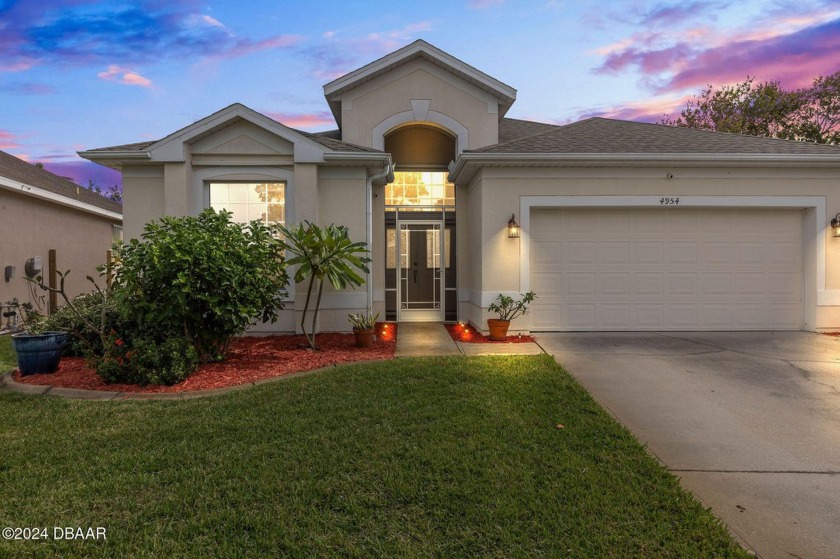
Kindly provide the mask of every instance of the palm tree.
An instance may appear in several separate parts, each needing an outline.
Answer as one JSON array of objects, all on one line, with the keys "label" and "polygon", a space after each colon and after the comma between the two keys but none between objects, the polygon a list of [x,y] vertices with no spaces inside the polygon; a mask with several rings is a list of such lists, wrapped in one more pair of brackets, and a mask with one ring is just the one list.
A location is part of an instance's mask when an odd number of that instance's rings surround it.
[{"label": "palm tree", "polygon": [[[287,265],[299,265],[295,275],[295,283],[309,279],[306,300],[301,321],[301,327],[309,345],[314,350],[318,349],[315,343],[315,332],[321,301],[322,292],[325,278],[337,291],[350,286],[362,286],[364,279],[354,268],[369,274],[367,264],[372,260],[363,254],[369,253],[366,243],[350,241],[348,227],[331,224],[324,228],[306,221],[293,227],[276,226],[282,237],[281,244],[288,254]],[[318,289],[311,325],[311,335],[306,328],[306,320],[314,287],[317,281]]]}]

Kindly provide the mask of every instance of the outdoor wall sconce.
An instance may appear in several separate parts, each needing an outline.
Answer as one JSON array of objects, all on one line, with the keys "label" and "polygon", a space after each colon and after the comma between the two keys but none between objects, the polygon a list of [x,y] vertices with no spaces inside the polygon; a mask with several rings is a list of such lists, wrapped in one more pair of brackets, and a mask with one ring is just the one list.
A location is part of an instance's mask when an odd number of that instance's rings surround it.
[{"label": "outdoor wall sconce", "polygon": [[840,237],[840,213],[838,213],[831,221],[831,226],[833,229],[833,236],[836,237]]},{"label": "outdoor wall sconce", "polygon": [[508,234],[508,238],[520,238],[520,225],[516,222],[515,217],[513,213],[507,225]]},{"label": "outdoor wall sconce", "polygon": [[10,279],[14,278],[15,274],[15,267],[13,266],[6,266],[4,270],[4,275],[5,281],[6,283],[10,282]]}]

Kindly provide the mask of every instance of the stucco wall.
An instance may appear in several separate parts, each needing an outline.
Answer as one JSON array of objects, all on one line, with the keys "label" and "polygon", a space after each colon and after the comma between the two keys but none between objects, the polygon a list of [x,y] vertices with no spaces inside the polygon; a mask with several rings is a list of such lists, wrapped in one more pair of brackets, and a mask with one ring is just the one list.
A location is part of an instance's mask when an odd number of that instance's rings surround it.
[{"label": "stucco wall", "polygon": [[[467,83],[426,61],[415,60],[385,75],[348,92],[342,96],[342,140],[364,146],[381,148],[382,135],[389,130],[373,131],[377,126],[396,115],[406,114],[406,120],[400,122],[394,121],[395,125],[423,121],[435,122],[434,116],[419,114],[410,117],[407,113],[413,113],[412,100],[429,100],[428,111],[447,116],[463,125],[469,132],[465,148],[473,149],[498,142],[498,101],[489,94]],[[456,135],[459,131],[451,127],[443,126]]]},{"label": "stucco wall", "polygon": [[[45,282],[48,270],[48,251],[54,248],[57,252],[57,271],[71,270],[65,285],[68,294],[72,296],[90,291],[94,288],[85,278],[89,275],[98,280],[97,266],[105,263],[113,241],[113,226],[120,222],[40,200],[5,190],[0,190],[0,227],[3,235],[0,244],[0,302],[10,301],[14,296],[21,302],[30,301],[29,284],[25,280],[24,265],[27,259],[38,256],[42,258]],[[2,274],[6,266],[16,267],[15,277],[6,283]],[[63,303],[59,297],[59,306]]]},{"label": "stucco wall", "polygon": [[126,166],[123,170],[123,205],[124,237],[126,241],[133,238],[139,238],[145,224],[153,219],[160,219],[165,213],[164,178],[163,164],[155,166]]},{"label": "stucco wall", "polygon": [[[702,196],[729,197],[739,196],[772,197],[816,197],[825,199],[825,226],[819,234],[824,236],[825,293],[814,296],[811,300],[821,297],[816,309],[816,325],[818,329],[840,327],[840,239],[833,239],[827,222],[840,208],[840,172],[821,169],[748,168],[678,168],[662,166],[646,168],[621,167],[607,168],[484,168],[472,181],[470,196],[478,195],[483,205],[481,211],[483,218],[479,231],[471,229],[472,242],[481,248],[481,286],[471,291],[470,320],[486,309],[487,301],[498,292],[520,292],[523,287],[520,282],[520,241],[507,238],[504,227],[512,212],[521,221],[520,209],[523,196],[651,196],[653,206],[657,197]],[[806,276],[815,275],[816,255],[810,260],[803,254]],[[809,244],[802,251],[815,250],[814,233],[810,232]],[[484,312],[476,323],[481,324],[486,316]]]}]

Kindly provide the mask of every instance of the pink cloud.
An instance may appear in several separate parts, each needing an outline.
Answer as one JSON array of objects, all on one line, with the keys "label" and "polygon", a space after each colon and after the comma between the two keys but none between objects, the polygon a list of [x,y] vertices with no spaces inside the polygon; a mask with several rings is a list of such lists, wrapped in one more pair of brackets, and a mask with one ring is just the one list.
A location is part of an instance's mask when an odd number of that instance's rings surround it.
[{"label": "pink cloud", "polygon": [[108,70],[98,73],[97,76],[101,79],[108,81],[115,81],[127,85],[146,87],[152,87],[152,81],[133,71],[121,67],[117,65],[109,65]]},{"label": "pink cloud", "polygon": [[4,150],[15,149],[20,147],[20,145],[17,141],[15,135],[8,131],[0,130],[0,149]]},{"label": "pink cloud", "polygon": [[268,39],[257,41],[240,41],[228,51],[221,54],[220,57],[225,58],[241,56],[260,51],[281,48],[287,48],[298,44],[303,40],[303,36],[293,35],[279,35]]},{"label": "pink cloud", "polygon": [[696,54],[684,67],[675,73],[659,91],[681,89],[709,84],[724,84],[742,81],[748,76],[755,76],[758,81],[779,80],[784,87],[795,88],[809,85],[817,75],[828,75],[840,70],[840,19],[790,34],[759,41],[734,42]]},{"label": "pink cloud", "polygon": [[758,81],[779,80],[787,88],[807,86],[815,76],[831,74],[840,69],[840,18],[837,13],[816,13],[777,19],[765,26],[756,24],[756,30],[715,35],[705,28],[664,33],[646,32],[598,49],[595,53],[607,57],[595,73],[617,74],[636,67],[643,75],[642,83],[649,84],[656,92],[682,91],[711,84],[720,85],[737,83],[753,75]]},{"label": "pink cloud", "polygon": [[505,4],[505,0],[470,0],[468,3],[468,8],[473,9],[484,9],[499,5]]},{"label": "pink cloud", "polygon": [[328,127],[335,127],[335,121],[331,113],[326,111],[321,111],[312,113],[297,113],[269,112],[263,113],[271,118],[287,126],[311,131],[316,130],[322,130]]},{"label": "pink cloud", "polygon": [[578,120],[592,117],[599,117],[640,122],[658,123],[666,116],[678,114],[685,106],[691,95],[677,97],[662,97],[640,102],[630,103],[621,106],[604,108],[583,112],[578,115]]}]

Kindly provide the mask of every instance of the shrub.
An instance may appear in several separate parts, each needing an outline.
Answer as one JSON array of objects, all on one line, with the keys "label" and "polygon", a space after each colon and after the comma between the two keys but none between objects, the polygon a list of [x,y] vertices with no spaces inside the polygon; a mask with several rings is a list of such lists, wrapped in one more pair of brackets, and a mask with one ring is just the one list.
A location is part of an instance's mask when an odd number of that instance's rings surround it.
[{"label": "shrub", "polygon": [[114,332],[109,338],[107,351],[93,362],[98,375],[108,383],[124,383],[141,385],[154,384],[172,385],[184,380],[195,371],[198,364],[198,355],[189,340],[182,336],[175,334],[167,336],[163,339],[140,335],[131,340],[124,339]]},{"label": "shrub", "polygon": [[166,332],[178,332],[193,348],[201,361],[219,360],[223,357],[233,337],[244,332],[249,325],[257,320],[274,322],[283,306],[288,278],[280,244],[263,223],[255,221],[244,227],[230,222],[230,212],[218,212],[209,208],[196,217],[167,217],[146,225],[141,242],[136,239],[117,247],[115,254],[114,292],[127,313],[136,317],[146,330]]},{"label": "shrub", "polygon": [[[46,330],[65,331],[72,333],[64,350],[64,355],[77,356],[101,355],[104,349],[102,340],[98,331],[91,328],[91,325],[99,326],[103,324],[102,319],[104,295],[100,292],[92,292],[72,298],[73,306],[66,304],[60,307],[45,320]],[[104,325],[105,331],[124,331],[129,329],[128,320],[122,316],[113,298],[109,298],[106,304]]]}]

